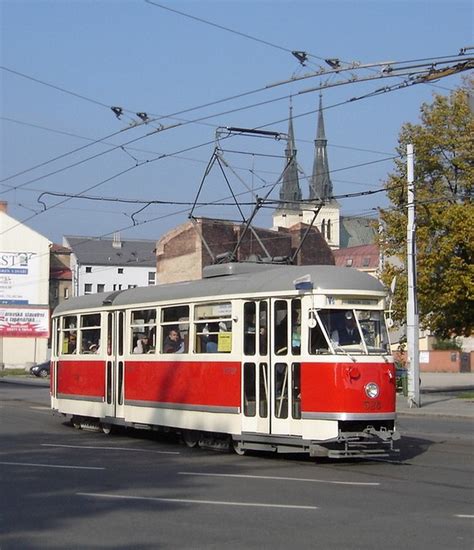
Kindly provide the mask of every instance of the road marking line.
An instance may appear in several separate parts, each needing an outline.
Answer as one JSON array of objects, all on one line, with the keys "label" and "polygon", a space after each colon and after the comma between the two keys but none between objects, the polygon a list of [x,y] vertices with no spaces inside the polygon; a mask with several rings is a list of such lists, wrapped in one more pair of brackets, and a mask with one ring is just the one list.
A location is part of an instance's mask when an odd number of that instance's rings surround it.
[{"label": "road marking line", "polygon": [[293,505],[271,504],[260,503],[240,502],[213,501],[209,500],[180,499],[174,498],[148,497],[121,495],[90,493],[81,493],[75,493],[80,496],[84,496],[100,498],[139,500],[144,500],[160,502],[180,503],[197,504],[202,504],[226,506],[258,507],[293,509],[298,509],[315,510],[319,507],[313,506]]},{"label": "road marking line", "polygon": [[191,472],[178,472],[179,475],[209,476],[214,477],[229,477],[238,478],[272,480],[295,481],[303,482],[322,483],[345,485],[368,486],[378,486],[381,484],[377,482],[350,482],[327,480],[296,478],[289,477],[267,476],[244,475],[238,474],[207,473]]},{"label": "road marking line", "polygon": [[35,410],[44,410],[51,411],[51,407],[45,406],[31,406],[28,408]]},{"label": "road marking line", "polygon": [[180,455],[180,452],[172,451],[161,451],[142,449],[117,447],[109,446],[96,446],[76,445],[54,444],[41,444],[41,446],[54,447],[70,448],[83,449],[110,450],[128,451],[139,452],[148,452],[152,453],[161,454]]},{"label": "road marking line", "polygon": [[5,462],[1,461],[0,464],[5,465],[23,466],[34,467],[56,468],[65,469],[73,469],[96,470],[104,470],[107,468],[101,467],[92,467],[80,466],[58,465],[43,464],[33,463],[27,463],[9,462]]},{"label": "road marking line", "polygon": [[474,515],[460,514],[456,514],[455,517],[461,518],[474,519]]}]

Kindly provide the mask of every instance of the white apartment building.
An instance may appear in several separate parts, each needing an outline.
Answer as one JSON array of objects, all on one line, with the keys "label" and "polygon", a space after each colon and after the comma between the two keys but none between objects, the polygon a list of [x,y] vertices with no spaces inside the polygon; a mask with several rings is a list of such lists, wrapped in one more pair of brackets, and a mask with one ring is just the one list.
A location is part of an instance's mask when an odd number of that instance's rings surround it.
[{"label": "white apartment building", "polygon": [[150,240],[121,239],[117,233],[113,239],[100,239],[92,237],[74,236],[64,236],[63,245],[71,249],[72,292],[74,296],[104,292],[113,292],[141,286],[155,285],[156,279],[156,257],[155,253],[156,241]]}]

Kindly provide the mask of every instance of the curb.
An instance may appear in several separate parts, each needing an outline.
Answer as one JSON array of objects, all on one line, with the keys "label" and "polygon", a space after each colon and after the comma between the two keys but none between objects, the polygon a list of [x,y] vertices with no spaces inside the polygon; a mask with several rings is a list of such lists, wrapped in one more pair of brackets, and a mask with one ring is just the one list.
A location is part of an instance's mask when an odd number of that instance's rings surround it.
[{"label": "curb", "polygon": [[50,387],[50,383],[49,379],[45,380],[40,378],[34,379],[36,378],[25,378],[1,377],[0,379],[0,383],[23,385],[33,386],[38,387],[36,386],[45,387]]},{"label": "curb", "polygon": [[397,417],[405,416],[406,417],[429,417],[448,418],[452,418],[466,420],[473,420],[473,416],[460,413],[440,412],[431,411],[423,410],[423,405],[421,408],[408,411],[396,411]]}]

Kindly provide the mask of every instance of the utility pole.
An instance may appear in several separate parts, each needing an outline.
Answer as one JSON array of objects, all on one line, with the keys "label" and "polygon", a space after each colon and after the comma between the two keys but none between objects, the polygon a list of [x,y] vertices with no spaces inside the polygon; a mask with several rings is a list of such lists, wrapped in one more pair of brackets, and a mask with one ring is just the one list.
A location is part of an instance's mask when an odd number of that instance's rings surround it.
[{"label": "utility pole", "polygon": [[407,274],[408,290],[407,301],[407,332],[408,386],[408,404],[410,408],[421,406],[420,396],[419,359],[419,322],[416,289],[416,241],[415,237],[416,231],[415,206],[414,169],[414,161],[413,144],[407,144],[407,220]]}]

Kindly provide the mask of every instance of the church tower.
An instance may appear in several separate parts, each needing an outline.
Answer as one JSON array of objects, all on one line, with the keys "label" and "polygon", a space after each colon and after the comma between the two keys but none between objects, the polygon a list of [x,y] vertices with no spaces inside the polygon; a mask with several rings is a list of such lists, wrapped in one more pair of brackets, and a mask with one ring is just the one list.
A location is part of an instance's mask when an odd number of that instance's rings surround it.
[{"label": "church tower", "polygon": [[[322,235],[332,249],[338,249],[340,241],[340,204],[333,198],[333,188],[331,180],[327,152],[327,142],[325,131],[322,102],[322,95],[320,94],[319,99],[318,120],[316,138],[314,142],[315,149],[312,175],[309,182],[309,200],[315,202],[311,205],[316,208],[322,201],[323,205],[315,221],[315,225],[320,231]],[[314,213],[306,211],[303,216],[303,221],[310,224]]]},{"label": "church tower", "polygon": [[310,180],[309,189],[309,200],[321,200],[328,202],[331,198],[333,194],[333,189],[330,177],[327,153],[327,140],[325,135],[325,131],[322,104],[322,95],[319,96],[319,103],[317,133],[316,138],[314,142],[315,146],[315,151],[312,176]]},{"label": "church tower", "polygon": [[273,224],[274,228],[281,227],[290,227],[295,224],[302,221],[302,214],[300,202],[302,199],[302,195],[299,183],[298,168],[296,157],[297,150],[295,144],[292,113],[292,106],[290,102],[289,122],[287,144],[285,151],[285,166],[280,189],[280,204],[273,215]]},{"label": "church tower", "polygon": [[309,180],[309,200],[297,205],[294,201],[301,201],[302,197],[298,176],[292,114],[292,106],[290,105],[289,125],[287,146],[285,150],[286,162],[286,170],[282,178],[280,193],[280,205],[273,214],[273,228],[282,227],[288,228],[300,222],[310,225],[313,220],[315,210],[323,204],[313,225],[318,228],[321,234],[332,249],[338,249],[340,245],[340,206],[333,196],[333,187],[331,182],[327,152],[327,142],[325,131],[322,102],[322,97],[320,94],[316,138],[314,142],[315,148],[312,176]]}]

